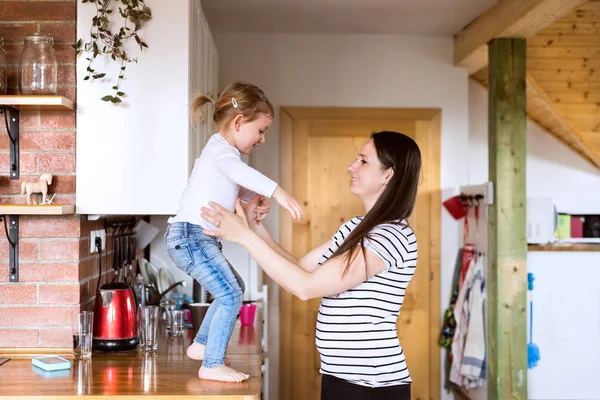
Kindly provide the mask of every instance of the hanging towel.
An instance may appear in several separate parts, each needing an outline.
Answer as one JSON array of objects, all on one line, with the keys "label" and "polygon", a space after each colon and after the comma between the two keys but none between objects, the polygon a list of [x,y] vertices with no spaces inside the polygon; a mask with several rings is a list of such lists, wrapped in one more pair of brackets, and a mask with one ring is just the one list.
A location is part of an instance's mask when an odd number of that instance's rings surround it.
[{"label": "hanging towel", "polygon": [[468,315],[468,327],[464,347],[462,364],[460,369],[460,373],[463,377],[463,386],[468,389],[476,388],[483,385],[485,377],[486,348],[485,333],[484,305],[485,291],[485,283],[483,273],[484,257],[480,256],[473,267],[474,271],[474,275],[472,283],[467,295],[467,299],[464,304],[465,311]]},{"label": "hanging towel", "polygon": [[459,293],[454,310],[454,315],[456,322],[456,327],[451,349],[452,363],[450,370],[450,381],[459,386],[463,386],[463,377],[461,373],[461,368],[463,361],[463,357],[465,341],[468,329],[468,309],[464,307],[467,300],[467,295],[474,279],[476,268],[469,268],[460,287]]}]

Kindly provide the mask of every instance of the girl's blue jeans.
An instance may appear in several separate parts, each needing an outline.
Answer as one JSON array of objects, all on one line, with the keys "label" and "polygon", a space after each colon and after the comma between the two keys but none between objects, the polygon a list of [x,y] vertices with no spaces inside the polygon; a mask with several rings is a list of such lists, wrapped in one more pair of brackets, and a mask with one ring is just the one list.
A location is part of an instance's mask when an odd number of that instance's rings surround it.
[{"label": "girl's blue jeans", "polygon": [[241,278],[222,254],[222,245],[218,239],[203,234],[200,226],[183,222],[179,222],[168,225],[165,240],[168,254],[177,267],[186,272],[202,285],[214,298],[205,316],[194,341],[205,346],[205,356],[202,365],[207,368],[214,368],[224,365],[224,358],[234,325],[243,300],[244,284]]}]

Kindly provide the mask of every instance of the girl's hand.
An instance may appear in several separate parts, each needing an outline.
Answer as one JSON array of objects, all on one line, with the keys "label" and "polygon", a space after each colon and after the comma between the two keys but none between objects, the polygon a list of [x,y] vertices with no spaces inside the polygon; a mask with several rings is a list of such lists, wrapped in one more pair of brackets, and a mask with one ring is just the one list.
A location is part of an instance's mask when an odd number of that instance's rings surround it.
[{"label": "girl's hand", "polygon": [[242,202],[241,204],[247,219],[249,223],[250,228],[254,230],[260,225],[262,220],[265,218],[271,207],[269,199],[260,195],[255,194],[249,202]]},{"label": "girl's hand", "polygon": [[218,227],[217,231],[203,230],[203,233],[209,236],[218,237],[236,243],[241,244],[252,231],[250,228],[239,198],[236,202],[236,214],[230,212],[218,204],[213,202],[209,202],[211,209],[204,207],[201,208],[201,217],[213,225]]},{"label": "girl's hand", "polygon": [[302,219],[302,209],[294,198],[286,192],[278,185],[273,195],[273,197],[278,203],[280,205],[287,210],[294,220],[299,221]]},{"label": "girl's hand", "polygon": [[[270,211],[271,209],[271,204],[270,199],[264,196],[262,196],[256,195],[259,196],[257,204],[254,210],[256,214],[256,218],[254,218],[254,221],[258,224],[265,218]],[[243,210],[246,211],[247,213],[247,210]]]}]

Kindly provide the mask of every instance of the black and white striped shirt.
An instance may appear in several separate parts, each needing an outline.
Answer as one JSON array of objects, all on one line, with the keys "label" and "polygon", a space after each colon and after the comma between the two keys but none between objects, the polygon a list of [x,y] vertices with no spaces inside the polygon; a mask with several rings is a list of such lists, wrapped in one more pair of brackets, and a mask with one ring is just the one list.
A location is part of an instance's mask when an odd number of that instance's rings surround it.
[{"label": "black and white striped shirt", "polygon": [[[354,288],[335,296],[322,298],[317,321],[316,343],[321,359],[320,373],[332,375],[358,385],[373,387],[393,386],[412,382],[406,363],[404,353],[399,341],[396,329],[396,323],[407,287],[414,274],[417,260],[417,245],[414,233],[404,220],[402,224],[382,224],[375,227],[364,241],[365,247],[380,257],[384,263],[387,270],[372,277]],[[363,217],[356,217],[342,225],[332,239],[332,245],[320,259],[319,264],[326,262],[355,227],[362,221]]]}]

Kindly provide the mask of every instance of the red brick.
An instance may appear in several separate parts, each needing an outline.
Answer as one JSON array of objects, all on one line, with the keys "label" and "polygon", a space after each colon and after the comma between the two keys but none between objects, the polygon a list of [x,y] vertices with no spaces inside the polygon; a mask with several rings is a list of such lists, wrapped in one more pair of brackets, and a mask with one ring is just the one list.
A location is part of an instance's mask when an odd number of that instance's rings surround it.
[{"label": "red brick", "polygon": [[53,154],[39,154],[39,168],[40,172],[60,173],[65,172],[75,172],[76,164],[75,153],[55,153]]},{"label": "red brick", "polygon": [[[78,263],[21,263],[19,267],[20,272],[19,282],[79,282]],[[5,265],[0,265],[0,271],[8,268],[6,263]]]},{"label": "red brick", "polygon": [[57,90],[57,95],[60,95],[65,97],[73,101],[75,103],[77,99],[76,94],[76,88],[74,84],[72,87],[59,87]]},{"label": "red brick", "polygon": [[[19,145],[21,151],[42,150],[75,150],[76,136],[75,132],[26,132],[20,132]],[[9,137],[5,134],[0,136],[0,149],[5,149],[9,148]]]},{"label": "red brick", "polygon": [[36,304],[36,285],[26,285],[19,283],[10,283],[8,284],[0,285],[0,304]]},{"label": "red brick", "polygon": [[[33,128],[37,127],[37,111],[20,111],[20,119],[19,123],[20,133],[24,130],[30,130]],[[6,132],[6,127],[4,119],[4,115],[0,115],[0,131],[2,132]],[[8,145],[0,147],[0,149],[4,150],[8,150]],[[9,139],[5,133],[1,136],[6,136],[7,140]],[[9,70],[11,69],[9,66]]]},{"label": "red brick", "polygon": [[[37,260],[37,243],[30,241],[24,241],[20,240],[18,245],[19,253],[19,260],[24,261],[28,261]],[[5,239],[0,239],[0,260],[8,261],[9,257],[9,249],[10,247],[8,241]],[[4,232],[4,227],[0,225],[0,232]]]},{"label": "red brick", "polygon": [[5,21],[35,21],[39,20],[54,21],[72,21],[76,19],[76,2],[41,2],[19,1],[12,1],[10,2],[0,2],[0,20]]},{"label": "red brick", "polygon": [[[74,64],[76,61],[76,54],[75,50],[72,46],[72,44],[55,44],[54,47],[58,65],[67,64]],[[59,81],[58,84],[63,83]]]},{"label": "red brick", "polygon": [[[20,153],[19,168],[20,173],[37,173],[37,154]],[[10,154],[0,154],[0,173],[8,174],[10,170]]]},{"label": "red brick", "polygon": [[0,329],[0,348],[31,348],[38,347],[38,329],[32,329],[28,330],[22,329]]},{"label": "red brick", "polygon": [[76,27],[74,19],[73,21],[63,22],[40,23],[40,29],[39,31],[53,36],[54,42],[68,42],[71,44],[76,41]]},{"label": "red brick", "polygon": [[46,129],[75,129],[75,112],[55,111],[45,111],[40,114],[40,126]]},{"label": "red brick", "polygon": [[[52,183],[49,189],[49,193],[66,194],[75,194],[75,185],[76,181],[74,175],[62,175],[58,176],[54,176]],[[39,174],[34,175],[21,175],[21,180],[13,180],[5,178],[0,180],[0,195],[20,195],[21,189],[21,182],[39,179]],[[23,195],[22,199],[25,199],[25,195]],[[14,201],[14,203],[20,204],[18,202]]]},{"label": "red brick", "polygon": [[[99,269],[98,261],[98,257],[94,257],[84,260],[80,261],[79,270],[79,279],[83,280],[92,276],[97,276]],[[102,265],[102,269],[105,271],[112,268],[106,261],[107,257],[103,257]]]},{"label": "red brick", "polygon": [[[23,45],[21,44],[5,44],[3,47],[5,51],[8,64],[18,64],[19,62],[21,53],[23,49]],[[5,4],[7,3],[2,3]]]},{"label": "red brick", "polygon": [[79,243],[75,240],[66,240],[64,241],[45,241],[40,243],[40,260],[78,260],[79,256]]},{"label": "red brick", "polygon": [[91,300],[95,295],[97,287],[97,278],[81,284],[80,289],[80,304],[84,304]]},{"label": "red brick", "polygon": [[70,304],[79,305],[79,284],[73,284],[71,285],[40,285],[39,290],[39,304],[58,304],[63,305]]},{"label": "red brick", "polygon": [[12,42],[23,42],[26,34],[38,31],[35,23],[8,23],[2,22],[0,25],[0,31],[3,37],[5,43]]},{"label": "red brick", "polygon": [[75,66],[58,66],[58,83],[62,85],[76,85],[76,75]]},{"label": "red brick", "polygon": [[71,314],[80,308],[77,306],[57,307],[47,306],[42,307],[10,307],[0,308],[0,326],[5,327],[9,327],[16,326],[25,327],[29,326],[33,327],[46,326],[70,326],[71,322]]},{"label": "red brick", "polygon": [[68,348],[72,347],[72,331],[70,327],[66,328],[58,328],[40,329],[39,334],[40,343],[39,347],[44,348]]},{"label": "red brick", "polygon": [[38,128],[38,115],[39,111],[21,111],[20,114],[20,120],[19,122],[20,126],[20,130],[25,130],[29,129],[30,130]]},{"label": "red brick", "polygon": [[37,218],[21,218],[19,228],[21,238],[66,238],[79,237],[79,231],[80,219],[76,217],[41,217]]},{"label": "red brick", "polygon": [[62,196],[58,197],[60,196],[55,197],[53,201],[55,204],[59,204],[63,205],[65,204],[74,205],[76,204],[76,200],[75,196],[60,195]]},{"label": "red brick", "polygon": [[[71,44],[56,44],[53,46],[54,48],[58,66],[59,65],[74,65],[76,61],[76,54],[74,49]],[[13,64],[18,65],[23,48],[23,44],[6,44],[4,47],[8,64]],[[60,80],[58,83],[61,84]]]}]

